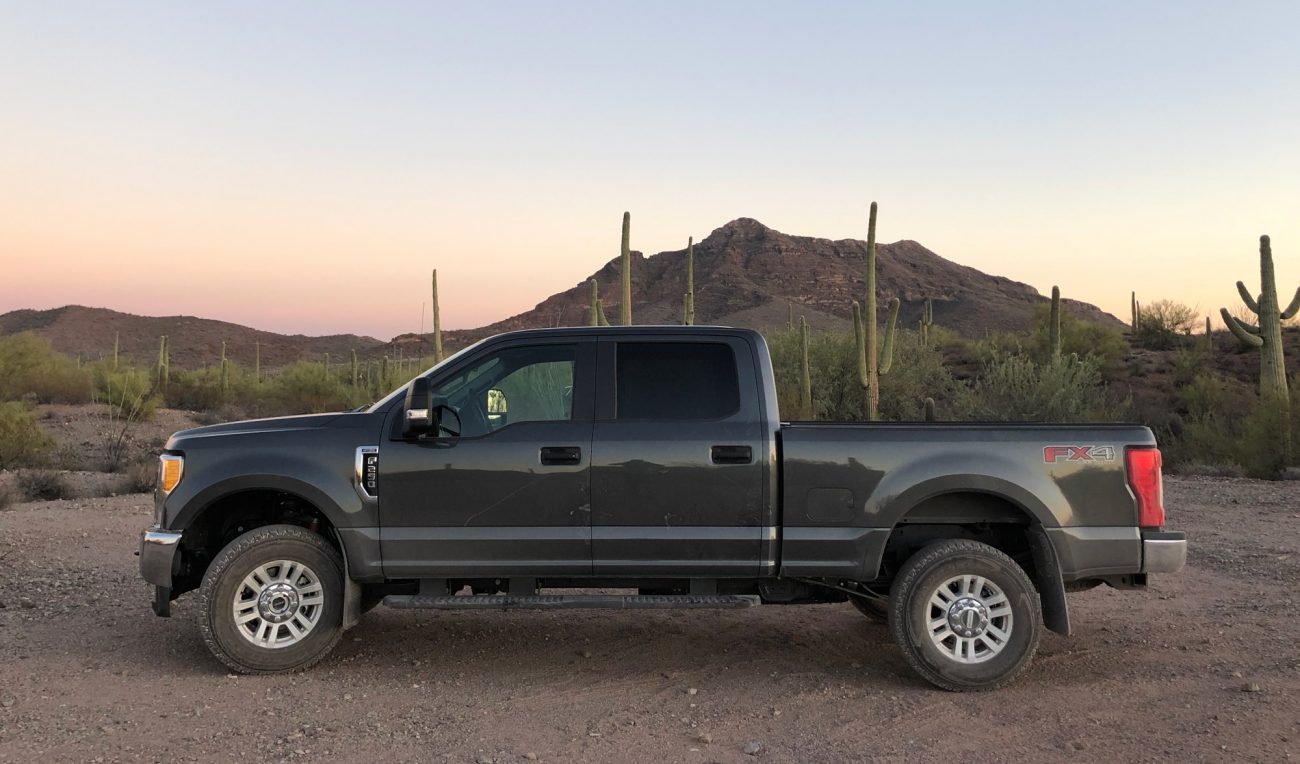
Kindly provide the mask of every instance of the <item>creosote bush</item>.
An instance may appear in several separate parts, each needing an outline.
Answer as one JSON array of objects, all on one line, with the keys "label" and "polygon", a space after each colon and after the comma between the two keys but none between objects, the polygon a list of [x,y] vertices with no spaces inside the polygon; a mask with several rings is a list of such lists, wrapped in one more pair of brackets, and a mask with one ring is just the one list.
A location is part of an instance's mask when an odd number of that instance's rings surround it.
[{"label": "creosote bush", "polygon": [[52,440],[40,427],[34,414],[23,403],[11,401],[0,403],[0,469],[10,469],[41,464],[53,449],[54,444]]},{"label": "creosote bush", "polygon": [[64,403],[75,404],[89,402],[92,392],[91,377],[86,369],[79,368],[74,360],[52,350],[48,341],[28,332],[0,337],[0,401],[25,399],[40,403]]}]

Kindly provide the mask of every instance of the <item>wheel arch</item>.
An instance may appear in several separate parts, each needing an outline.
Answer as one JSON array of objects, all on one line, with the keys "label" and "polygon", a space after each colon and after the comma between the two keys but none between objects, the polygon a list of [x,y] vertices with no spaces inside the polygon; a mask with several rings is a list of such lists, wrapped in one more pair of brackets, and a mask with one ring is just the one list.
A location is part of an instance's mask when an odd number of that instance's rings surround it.
[{"label": "wheel arch", "polygon": [[945,486],[949,481],[939,479],[915,486],[889,504],[893,516],[889,536],[877,559],[868,563],[868,574],[874,578],[899,565],[918,550],[938,540],[950,538],[968,538],[985,542],[1009,555],[1024,569],[1039,591],[1045,626],[1066,636],[1070,631],[1068,608],[1059,560],[1049,537],[1044,531],[1044,520],[1056,527],[1055,516],[1029,492],[1002,479],[984,476],[980,481],[961,481],[961,487]]}]

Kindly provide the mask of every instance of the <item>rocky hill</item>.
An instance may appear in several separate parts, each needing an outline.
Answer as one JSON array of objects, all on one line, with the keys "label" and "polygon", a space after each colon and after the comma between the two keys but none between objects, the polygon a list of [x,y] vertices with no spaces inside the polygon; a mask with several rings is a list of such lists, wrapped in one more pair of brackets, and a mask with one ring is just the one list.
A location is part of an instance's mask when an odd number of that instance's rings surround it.
[{"label": "rocky hill", "polygon": [[[834,240],[784,234],[749,218],[729,222],[695,245],[696,322],[768,329],[785,325],[791,306],[795,315],[805,315],[814,328],[848,330],[852,300],[862,301],[866,242],[854,239]],[[1029,327],[1033,307],[1048,300],[1028,285],[948,261],[911,239],[878,245],[878,281],[882,319],[889,297],[901,299],[900,325],[916,326],[925,298],[933,298],[935,322],[966,336],[975,338],[991,331],[1023,331]],[[634,252],[632,287],[636,323],[680,323],[685,289],[685,249],[649,256]],[[485,334],[519,328],[586,323],[590,289],[585,281],[546,299],[531,310],[483,328]],[[616,320],[621,290],[617,257],[594,274],[608,316]],[[1120,320],[1089,304],[1066,299],[1067,310],[1082,318],[1120,326]]]},{"label": "rocky hill", "polygon": [[[783,327],[791,314],[806,316],[813,329],[849,331],[852,300],[863,299],[866,242],[787,235],[746,217],[724,224],[695,245],[696,322],[767,329]],[[231,359],[251,365],[255,341],[262,344],[262,363],[269,368],[303,358],[319,359],[327,352],[341,359],[355,349],[364,357],[432,355],[429,335],[402,334],[388,342],[352,335],[317,337],[279,335],[224,322],[186,316],[143,317],[97,308],[71,306],[47,311],[19,310],[0,316],[0,334],[29,330],[48,338],[59,351],[92,359],[111,352],[115,332],[120,333],[123,353],[140,362],[155,358],[159,335],[169,334],[174,365],[192,367],[216,361],[224,339]],[[955,263],[910,240],[878,245],[878,279],[882,320],[889,297],[901,299],[900,325],[915,328],[925,299],[933,298],[935,323],[970,338],[994,331],[1028,331],[1034,308],[1048,300],[1028,285]],[[632,287],[635,323],[681,323],[686,253],[684,249],[647,256],[634,251]],[[589,285],[585,278],[568,290],[549,296],[532,309],[481,328],[444,333],[444,345],[451,351],[490,334],[517,329],[588,323]],[[619,265],[616,257],[594,273],[608,318],[617,320],[621,295]],[[1067,310],[1080,318],[1121,326],[1121,321],[1090,304],[1066,299]]]},{"label": "rocky hill", "polygon": [[361,352],[376,351],[384,345],[379,339],[354,335],[310,336],[277,334],[223,321],[186,316],[147,317],[105,309],[71,305],[49,310],[17,310],[0,316],[0,335],[30,331],[49,340],[56,351],[88,360],[111,356],[115,337],[120,337],[120,354],[135,363],[150,365],[157,357],[160,336],[168,334],[171,363],[180,368],[196,368],[219,361],[222,341],[227,343],[227,356],[240,364],[253,365],[256,345],[260,343],[261,364],[268,369],[302,359],[320,360],[326,352],[341,360],[354,348]]}]

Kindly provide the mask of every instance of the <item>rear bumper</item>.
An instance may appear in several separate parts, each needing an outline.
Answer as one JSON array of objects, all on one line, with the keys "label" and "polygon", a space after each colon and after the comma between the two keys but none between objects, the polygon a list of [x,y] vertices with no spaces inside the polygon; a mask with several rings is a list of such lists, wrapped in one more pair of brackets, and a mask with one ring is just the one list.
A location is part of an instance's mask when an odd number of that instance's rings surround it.
[{"label": "rear bumper", "polygon": [[1142,573],[1176,573],[1185,566],[1187,550],[1187,545],[1184,533],[1175,531],[1142,531]]}]

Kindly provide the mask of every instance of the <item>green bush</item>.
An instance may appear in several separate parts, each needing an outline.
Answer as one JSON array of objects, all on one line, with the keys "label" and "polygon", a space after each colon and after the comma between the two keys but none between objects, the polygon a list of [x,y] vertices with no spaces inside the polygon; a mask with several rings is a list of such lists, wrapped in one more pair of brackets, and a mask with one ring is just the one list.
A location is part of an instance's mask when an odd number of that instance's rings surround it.
[{"label": "green bush", "polygon": [[275,414],[297,414],[336,411],[343,411],[369,401],[370,395],[365,391],[352,387],[333,371],[327,371],[322,364],[304,361],[285,367],[263,384],[261,403]]},{"label": "green bush", "polygon": [[[923,402],[926,397],[934,397],[940,406],[941,419],[946,405],[962,395],[961,387],[943,365],[941,354],[935,348],[921,346],[918,332],[900,329],[896,334],[893,363],[889,372],[881,377],[880,416],[884,421],[915,421],[923,418]],[[832,332],[810,333],[809,362],[814,414],[816,420],[858,421],[863,419],[863,390],[859,382],[855,340],[851,334]],[[801,348],[799,330],[784,330],[767,337],[772,355],[780,410],[784,419],[799,409],[799,381],[801,362]]]},{"label": "green bush", "polygon": [[[1129,346],[1121,329],[1074,317],[1064,307],[1061,312],[1061,356],[1077,355],[1080,359],[1089,360],[1104,380],[1114,381],[1125,377]],[[1048,326],[1050,305],[1035,305],[1033,313],[1034,328],[1025,347],[1033,360],[1040,364],[1045,364],[1051,360]]]},{"label": "green bush", "polygon": [[86,369],[79,368],[73,360],[53,351],[48,341],[28,332],[0,337],[0,400],[30,399],[42,403],[85,403],[91,399],[92,387],[90,375]]},{"label": "green bush", "polygon": [[111,363],[100,362],[91,367],[95,388],[94,400],[110,407],[114,416],[139,421],[151,419],[160,401],[154,387],[153,375],[139,368],[123,366],[113,370]]},{"label": "green bush", "polygon": [[52,440],[40,427],[34,415],[22,402],[2,402],[0,406],[0,469],[9,469],[41,463],[55,446]]},{"label": "green bush", "polygon": [[1191,335],[1193,327],[1197,325],[1199,317],[1192,307],[1174,301],[1161,299],[1142,306],[1137,329],[1133,338],[1137,344],[1150,349],[1170,349],[1180,346]]},{"label": "green bush", "polygon": [[1119,418],[1113,401],[1109,401],[1096,362],[1090,359],[1067,358],[1057,363],[1040,363],[1025,355],[1010,355],[987,363],[965,403],[968,408],[962,413],[966,418],[989,421],[1082,422],[1107,421]]}]

